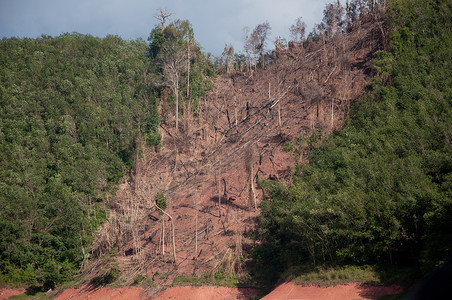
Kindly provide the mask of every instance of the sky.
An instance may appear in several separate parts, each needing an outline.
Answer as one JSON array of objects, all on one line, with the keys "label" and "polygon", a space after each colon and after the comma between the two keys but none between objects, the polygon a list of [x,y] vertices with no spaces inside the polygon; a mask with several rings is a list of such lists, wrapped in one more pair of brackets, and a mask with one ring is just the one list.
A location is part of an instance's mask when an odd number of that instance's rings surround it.
[{"label": "sky", "polygon": [[205,50],[216,56],[220,56],[226,44],[232,44],[237,52],[243,52],[242,30],[247,25],[251,30],[267,20],[272,28],[270,38],[272,40],[279,36],[286,39],[290,38],[290,27],[298,17],[302,17],[307,26],[306,33],[310,32],[315,24],[321,22],[324,6],[334,0],[124,0],[0,0],[0,37],[36,38],[43,35],[57,36],[64,33],[76,32],[104,38],[108,34],[117,35],[127,40],[133,40],[141,38],[146,41],[152,28],[159,23],[154,17],[159,7],[173,13],[171,20],[180,19],[190,21],[193,26],[196,40]]}]

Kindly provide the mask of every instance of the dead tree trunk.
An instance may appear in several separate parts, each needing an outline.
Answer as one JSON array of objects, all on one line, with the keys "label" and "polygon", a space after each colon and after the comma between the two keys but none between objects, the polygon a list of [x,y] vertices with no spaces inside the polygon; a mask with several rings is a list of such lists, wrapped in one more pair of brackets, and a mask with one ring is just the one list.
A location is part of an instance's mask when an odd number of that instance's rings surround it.
[{"label": "dead tree trunk", "polygon": [[[176,263],[176,255],[175,236],[175,232],[173,218],[166,212],[162,209],[156,204],[154,204],[157,209],[165,215],[168,216],[169,219],[171,223],[172,231],[172,235],[173,253],[174,263]],[[162,241],[164,242],[164,226],[163,227],[163,236]],[[163,248],[163,255],[164,253],[164,243],[163,243],[162,242]],[[162,219],[164,224],[164,216]]]},{"label": "dead tree trunk", "polygon": [[196,191],[194,196],[195,216],[195,254],[194,258],[195,260],[197,259],[198,251],[198,237],[197,239],[198,233],[198,199],[199,195],[198,191]]},{"label": "dead tree trunk", "polygon": [[235,123],[236,128],[238,124],[237,119],[237,101],[235,96],[234,99],[234,107]]},{"label": "dead tree trunk", "polygon": [[161,239],[162,245],[162,254],[164,257],[165,253],[165,224],[164,220],[165,218],[166,217],[162,216],[162,235]]},{"label": "dead tree trunk", "polygon": [[175,93],[176,98],[175,119],[176,125],[175,123],[176,131],[177,133],[178,131],[178,119],[179,103],[179,85],[177,80],[176,84]]},{"label": "dead tree trunk", "polygon": [[257,206],[256,193],[254,186],[254,163],[256,159],[256,148],[255,150],[256,145],[252,144],[247,148],[245,153],[246,167],[247,171],[249,175],[249,199],[254,205],[254,209],[257,210]]},{"label": "dead tree trunk", "polygon": [[253,199],[254,207],[255,210],[257,210],[257,205],[256,194],[254,184],[254,162],[251,166],[250,179],[251,190]]},{"label": "dead tree trunk", "polygon": [[334,126],[334,98],[332,98],[331,107],[331,129],[333,132]]},{"label": "dead tree trunk", "polygon": [[190,95],[190,40],[189,33],[187,30],[187,99],[189,99]]},{"label": "dead tree trunk", "polygon": [[221,220],[221,160],[219,160],[218,177],[218,202],[219,208],[218,206],[219,212],[219,217]]}]

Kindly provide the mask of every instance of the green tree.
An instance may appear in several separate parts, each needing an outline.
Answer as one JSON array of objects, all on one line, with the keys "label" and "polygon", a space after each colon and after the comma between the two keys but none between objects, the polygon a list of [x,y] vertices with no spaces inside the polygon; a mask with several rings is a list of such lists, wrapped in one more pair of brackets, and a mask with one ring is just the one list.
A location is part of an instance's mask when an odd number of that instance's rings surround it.
[{"label": "green tree", "polygon": [[293,184],[288,188],[272,183],[263,183],[266,199],[262,204],[262,227],[259,231],[263,246],[255,250],[255,262],[262,265],[279,264],[286,268],[299,264],[325,265],[338,264],[365,264],[384,263],[402,265],[420,266],[425,271],[445,261],[452,250],[451,195],[452,149],[449,136],[452,131],[451,66],[452,37],[445,28],[452,28],[452,8],[447,1],[392,1],[388,7],[388,26],[392,29],[391,40],[392,52],[378,52],[374,55],[379,59],[375,65],[381,79],[379,84],[375,84],[373,92],[353,106],[348,123],[342,128],[340,133],[332,136],[319,147],[314,147],[309,155],[310,164],[295,167]]},{"label": "green tree", "polygon": [[157,132],[158,116],[155,96],[155,87],[150,80],[150,63],[145,54],[148,47],[143,40],[125,41],[115,35],[102,38],[74,33],[53,37],[45,36],[35,39],[4,38],[0,42],[0,166],[0,281],[13,282],[23,282],[51,287],[68,279],[78,270],[89,249],[91,234],[105,218],[105,208],[101,201],[124,176],[133,162],[136,139]]}]

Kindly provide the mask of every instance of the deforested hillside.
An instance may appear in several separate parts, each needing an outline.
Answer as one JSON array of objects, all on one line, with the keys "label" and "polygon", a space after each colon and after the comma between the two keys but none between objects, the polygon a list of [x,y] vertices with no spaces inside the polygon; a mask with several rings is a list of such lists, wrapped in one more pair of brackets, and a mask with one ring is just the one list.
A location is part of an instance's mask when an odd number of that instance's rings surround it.
[{"label": "deforested hillside", "polygon": [[[218,285],[268,288],[280,280],[329,285],[351,282],[357,294],[371,297],[358,284],[409,283],[447,260],[452,250],[451,149],[452,118],[451,97],[452,5],[447,1],[394,0],[390,1],[350,0],[343,6],[338,0],[325,6],[321,23],[305,36],[306,26],[300,17],[290,28],[292,39],[288,41],[278,36],[271,44],[267,38],[272,26],[266,21],[252,30],[244,27],[244,53],[235,53],[232,45],[226,45],[222,57],[214,58],[202,51],[189,20],[170,20],[172,13],[162,9],[154,16],[160,23],[151,30],[148,41],[125,41],[115,35],[99,38],[74,33],[35,39],[3,39],[0,44],[0,284],[27,283],[34,290],[47,291],[80,275],[67,297],[91,292],[102,286],[137,285],[130,294],[150,297],[170,285]],[[405,288],[394,284],[391,293],[398,293]],[[249,289],[243,295],[257,295],[257,289]]]},{"label": "deforested hillside", "polygon": [[364,16],[347,33],[332,35],[326,44],[320,35],[314,35],[304,43],[275,51],[265,67],[243,72],[233,72],[216,79],[212,91],[195,103],[188,101],[182,102],[184,112],[179,117],[177,130],[175,116],[164,107],[167,112],[160,125],[162,144],[159,150],[142,148],[130,181],[121,185],[116,195],[109,200],[112,209],[109,221],[102,226],[92,248],[93,259],[85,263],[85,272],[90,280],[105,278],[114,272],[119,280],[129,283],[147,278],[157,284],[184,283],[200,284],[206,282],[221,284],[235,284],[249,277],[243,261],[250,259],[252,250],[261,243],[256,238],[261,224],[259,214],[263,199],[259,184],[263,179],[290,185],[293,181],[292,168],[296,163],[307,162],[307,152],[342,126],[352,104],[363,94],[370,77],[376,74],[372,67],[373,53],[383,48],[382,20]]}]

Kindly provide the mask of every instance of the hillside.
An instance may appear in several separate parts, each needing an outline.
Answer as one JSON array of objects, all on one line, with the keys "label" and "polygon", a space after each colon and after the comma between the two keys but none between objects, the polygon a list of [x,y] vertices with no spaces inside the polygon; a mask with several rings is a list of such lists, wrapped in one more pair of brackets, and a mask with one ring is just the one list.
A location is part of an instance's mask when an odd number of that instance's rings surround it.
[{"label": "hillside", "polygon": [[311,266],[378,265],[380,277],[385,278],[384,267],[395,267],[400,275],[408,267],[418,277],[448,260],[452,248],[451,227],[451,147],[450,142],[451,124],[451,41],[452,7],[448,1],[395,1],[388,6],[386,27],[391,31],[389,43],[391,51],[375,52],[377,76],[371,80],[369,96],[356,103],[350,113],[350,121],[336,134],[311,152],[309,165],[299,165],[294,172],[294,181],[288,189],[280,185],[268,183],[265,188],[268,201],[263,201],[262,212],[263,225],[260,234],[263,244],[255,255],[264,270],[270,265],[286,270]]},{"label": "hillside", "polygon": [[[263,52],[265,42],[254,42],[254,56],[235,55],[227,45],[222,59],[212,60],[196,42],[190,22],[179,20],[153,28],[148,41],[125,41],[112,35],[102,39],[73,33],[54,38],[46,36],[36,39],[3,39],[0,44],[0,166],[0,284],[29,284],[31,290],[45,291],[63,297],[100,295],[111,286],[122,286],[115,295],[151,296],[171,285],[223,285],[222,292],[235,297],[258,294],[256,287],[267,288],[282,280],[313,283],[340,284],[348,295],[367,297],[402,291],[402,285],[374,287],[357,283],[402,283],[407,285],[445,262],[452,251],[451,192],[452,183],[451,110],[452,5],[447,1],[354,1],[343,7],[337,2],[325,6],[323,21],[305,38],[303,24],[296,28],[301,37],[287,43],[277,38],[274,50]],[[325,288],[299,289],[301,293],[334,293],[335,289]],[[79,272],[75,289],[62,290],[58,285],[71,280]],[[297,290],[290,282],[272,295],[276,297]],[[268,22],[256,26],[265,31]],[[214,294],[212,287],[203,290]]]},{"label": "hillside", "polygon": [[0,44],[0,268],[0,282],[36,284],[48,288],[72,278],[84,259],[97,226],[106,220],[106,209],[102,202],[112,191],[133,163],[135,144],[142,136],[147,136],[156,130],[155,122],[157,111],[152,91],[153,86],[149,79],[149,61],[145,58],[146,44],[142,41],[125,41],[113,35],[102,39],[75,33],[55,37],[43,36],[37,39],[1,39]]},{"label": "hillside", "polygon": [[[109,221],[101,229],[93,247],[93,256],[98,258],[85,263],[85,271],[92,279],[107,275],[110,270],[119,270],[119,279],[130,284],[140,273],[158,284],[170,284],[177,276],[201,283],[203,276],[211,276],[216,283],[233,284],[244,278],[243,258],[249,259],[251,250],[258,242],[254,240],[259,224],[259,207],[263,193],[256,187],[261,178],[279,180],[289,185],[292,180],[291,169],[299,159],[283,150],[285,143],[299,136],[308,136],[320,130],[326,136],[341,126],[350,106],[363,92],[364,86],[372,74],[372,53],[382,48],[381,33],[377,24],[366,21],[358,31],[339,37],[325,47],[313,41],[305,51],[299,48],[287,50],[279,54],[276,62],[249,74],[238,74],[216,78],[214,90],[201,101],[194,115],[181,116],[179,132],[174,129],[174,119],[169,117],[161,123],[162,147],[158,152],[143,148],[143,156],[137,160],[130,182],[122,184],[115,197],[108,200],[112,209]],[[173,258],[172,230],[169,218],[165,215],[165,251],[162,247],[162,216],[154,206],[155,196],[163,190],[169,205],[166,211],[173,219],[176,251]],[[277,117],[280,108],[281,126]],[[108,255],[113,250],[116,255]]]}]

